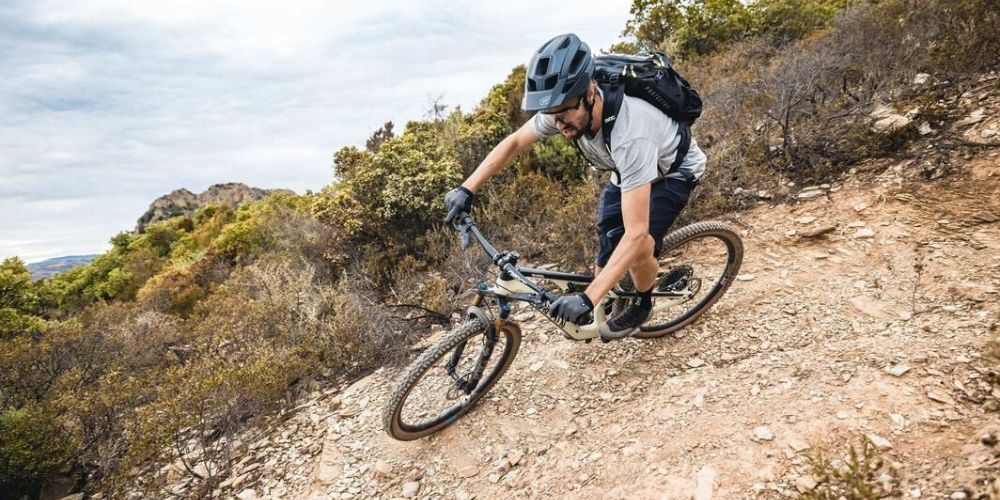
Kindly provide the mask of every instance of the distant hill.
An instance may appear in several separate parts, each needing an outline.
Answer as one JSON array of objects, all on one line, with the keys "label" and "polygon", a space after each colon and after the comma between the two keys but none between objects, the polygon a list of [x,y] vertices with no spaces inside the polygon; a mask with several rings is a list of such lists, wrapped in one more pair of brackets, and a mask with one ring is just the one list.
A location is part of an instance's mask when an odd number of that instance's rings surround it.
[{"label": "distant hill", "polygon": [[227,205],[233,208],[246,203],[251,203],[261,200],[271,192],[280,192],[295,193],[286,189],[275,189],[269,190],[251,187],[241,183],[224,183],[210,186],[204,193],[196,194],[182,188],[160,197],[153,201],[146,213],[141,216],[137,222],[135,232],[141,234],[145,231],[145,227],[154,222],[165,220],[182,215],[192,215],[200,207],[211,204]]},{"label": "distant hill", "polygon": [[34,263],[31,263],[27,265],[33,279],[46,278],[79,266],[88,264],[99,255],[94,254],[92,255],[81,255],[57,257]]}]

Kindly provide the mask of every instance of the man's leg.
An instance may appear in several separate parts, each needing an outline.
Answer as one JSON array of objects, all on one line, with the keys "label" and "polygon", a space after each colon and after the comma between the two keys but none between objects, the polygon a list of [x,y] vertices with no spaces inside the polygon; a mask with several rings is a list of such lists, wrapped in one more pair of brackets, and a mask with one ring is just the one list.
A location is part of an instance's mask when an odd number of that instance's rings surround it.
[{"label": "man's leg", "polygon": [[[637,272],[633,270],[633,278],[637,285],[637,290],[648,290],[654,286],[659,267],[657,260],[662,248],[662,241],[668,231],[689,200],[690,194],[696,184],[691,182],[673,179],[669,179],[655,185],[651,191],[650,210],[650,233],[655,242],[654,252],[648,261],[638,264],[641,269]],[[643,278],[650,280],[645,282]]]},{"label": "man's leg", "polygon": [[633,266],[630,271],[635,287],[637,291],[644,291],[649,290],[653,287],[659,267],[659,265],[652,253],[649,256]]},{"label": "man's leg", "polygon": [[619,189],[608,182],[600,196],[596,216],[599,246],[595,262],[594,276],[599,275],[608,261],[621,236],[624,225],[621,213],[621,194]]},{"label": "man's leg", "polygon": [[[634,283],[639,290],[644,290],[650,288],[655,281],[656,275],[658,271],[659,265],[655,257],[651,254],[649,258],[633,266],[629,271]],[[599,275],[603,268],[602,266],[595,266],[594,275]]]},{"label": "man's leg", "polygon": [[[649,229],[655,243],[654,252],[646,259],[633,265],[629,270],[637,290],[648,290],[654,285],[659,266],[657,260],[662,244],[662,240],[678,215],[686,205],[694,184],[684,181],[669,179],[654,185],[651,191]],[[620,192],[606,189],[601,197],[598,212],[599,250],[594,275],[598,275],[618,242],[618,238],[610,238],[607,233],[623,226],[620,209]]]},{"label": "man's leg", "polygon": [[[657,261],[662,245],[662,240],[671,225],[686,204],[693,184],[677,181],[665,181],[652,186],[650,204],[649,231],[655,242],[652,252],[631,266],[629,270],[639,297],[600,327],[602,339],[607,340],[622,338],[633,334],[643,322],[647,321],[651,314],[652,306],[651,294],[654,287],[659,265]],[[601,236],[601,250],[597,264],[602,264],[600,256],[610,254],[608,246],[613,249],[617,241],[607,236],[605,224],[598,224],[604,232]],[[601,266],[596,271],[600,272]]]}]

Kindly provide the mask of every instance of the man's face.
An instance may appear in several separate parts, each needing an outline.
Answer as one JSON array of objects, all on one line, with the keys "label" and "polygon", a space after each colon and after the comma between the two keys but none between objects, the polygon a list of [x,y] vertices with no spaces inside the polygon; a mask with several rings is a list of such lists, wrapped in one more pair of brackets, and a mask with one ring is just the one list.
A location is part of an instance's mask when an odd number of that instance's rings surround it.
[{"label": "man's face", "polygon": [[562,106],[544,110],[543,113],[554,116],[556,126],[561,134],[566,138],[570,140],[577,140],[583,133],[588,121],[587,116],[587,107],[582,105],[587,93],[568,101]]}]

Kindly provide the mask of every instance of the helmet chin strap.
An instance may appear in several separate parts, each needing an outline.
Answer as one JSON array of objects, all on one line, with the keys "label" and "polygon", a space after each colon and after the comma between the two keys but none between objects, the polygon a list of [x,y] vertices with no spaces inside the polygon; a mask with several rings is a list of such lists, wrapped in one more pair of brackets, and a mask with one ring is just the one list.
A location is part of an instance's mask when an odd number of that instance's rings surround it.
[{"label": "helmet chin strap", "polygon": [[589,101],[584,97],[584,106],[587,112],[587,121],[584,130],[585,135],[590,139],[594,138],[597,132],[591,133],[592,117],[594,109],[594,102],[596,99],[596,91],[595,93],[595,97]]}]

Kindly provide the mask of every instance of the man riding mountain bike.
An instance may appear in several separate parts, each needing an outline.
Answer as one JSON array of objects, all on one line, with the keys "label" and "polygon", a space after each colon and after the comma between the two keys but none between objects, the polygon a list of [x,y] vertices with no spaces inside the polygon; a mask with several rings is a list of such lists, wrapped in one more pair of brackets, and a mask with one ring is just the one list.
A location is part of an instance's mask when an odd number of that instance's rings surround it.
[{"label": "man riding mountain bike", "polygon": [[584,292],[563,296],[551,303],[549,312],[554,318],[579,324],[628,271],[639,296],[599,328],[603,341],[631,336],[652,314],[652,292],[657,280],[657,259],[664,235],[687,202],[705,167],[706,157],[691,137],[686,155],[672,168],[681,145],[683,125],[644,100],[624,95],[610,136],[613,147],[607,146],[601,132],[605,95],[594,79],[595,63],[589,47],[573,34],[564,34],[547,41],[532,57],[526,69],[526,87],[522,108],[526,111],[539,111],[535,116],[493,148],[468,179],[445,195],[446,222],[450,222],[462,212],[469,212],[474,195],[486,181],[510,163],[513,158],[540,140],[558,133],[575,143],[586,158],[597,167],[616,172],[601,194],[597,213],[599,249],[595,264],[595,277]]}]

